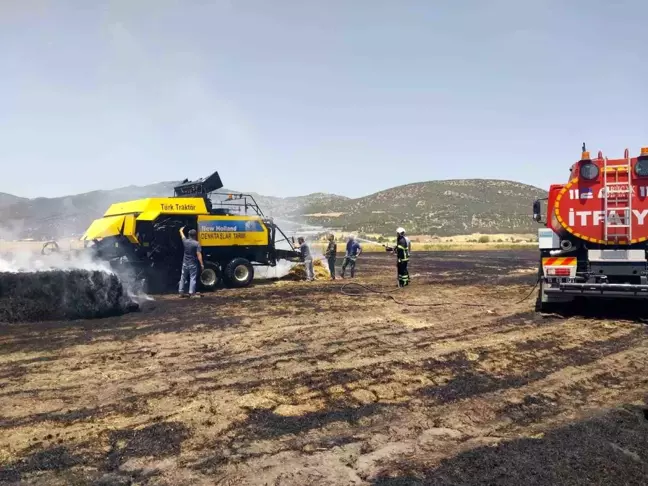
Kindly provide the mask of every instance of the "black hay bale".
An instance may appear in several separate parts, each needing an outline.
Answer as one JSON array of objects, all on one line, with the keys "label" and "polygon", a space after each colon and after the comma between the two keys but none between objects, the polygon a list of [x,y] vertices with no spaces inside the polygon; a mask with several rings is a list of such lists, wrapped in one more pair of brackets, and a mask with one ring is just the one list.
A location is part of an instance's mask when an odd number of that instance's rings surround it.
[{"label": "black hay bale", "polygon": [[73,270],[68,271],[55,270],[51,271],[14,273],[0,273],[0,322],[21,322],[51,320],[63,320],[106,317],[124,314],[138,306],[126,294],[119,278],[115,275],[99,271]]}]

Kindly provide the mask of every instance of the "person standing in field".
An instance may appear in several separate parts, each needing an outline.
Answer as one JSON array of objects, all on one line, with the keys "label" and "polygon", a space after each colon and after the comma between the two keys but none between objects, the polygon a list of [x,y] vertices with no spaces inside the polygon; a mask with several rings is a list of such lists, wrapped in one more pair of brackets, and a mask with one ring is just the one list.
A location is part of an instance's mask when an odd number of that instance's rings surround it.
[{"label": "person standing in field", "polygon": [[179,231],[183,244],[184,249],[181,276],[179,284],[179,295],[182,297],[186,296],[185,291],[188,279],[189,287],[189,297],[197,296],[196,291],[198,274],[203,270],[204,266],[202,256],[201,246],[197,240],[197,232],[193,229],[188,232],[188,239],[184,233],[184,226]]},{"label": "person standing in field", "polygon": [[299,247],[301,258],[304,263],[306,272],[306,277],[309,282],[314,280],[314,268],[312,255],[310,247],[302,236],[298,238]]},{"label": "person standing in field", "polygon": [[332,233],[328,237],[328,245],[325,254],[328,264],[331,277],[332,281],[336,279],[335,271],[335,267],[337,250],[337,245],[335,241],[335,237]]},{"label": "person standing in field", "polygon": [[393,250],[397,259],[397,278],[399,287],[409,286],[410,280],[408,269],[408,265],[410,254],[410,250],[411,244],[405,234],[405,230],[402,228],[398,228],[396,232],[397,236],[396,246]]},{"label": "person standing in field", "polygon": [[341,273],[341,278],[345,279],[345,274],[347,266],[350,267],[351,278],[355,278],[356,261],[362,252],[362,249],[360,245],[356,240],[355,235],[350,235],[346,246],[346,250],[345,257],[343,261]]}]

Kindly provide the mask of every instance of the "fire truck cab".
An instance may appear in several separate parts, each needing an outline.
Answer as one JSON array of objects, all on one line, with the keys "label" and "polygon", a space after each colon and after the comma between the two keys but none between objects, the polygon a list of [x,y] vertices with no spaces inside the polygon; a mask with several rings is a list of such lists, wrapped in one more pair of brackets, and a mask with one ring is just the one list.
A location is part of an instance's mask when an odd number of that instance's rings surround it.
[{"label": "fire truck cab", "polygon": [[[538,276],[540,288],[537,303],[537,310],[550,311],[577,298],[648,298],[648,147],[641,149],[640,155],[631,157],[627,148],[623,158],[609,159],[600,152],[593,159],[583,143],[581,158],[571,168],[568,183],[551,185],[547,199],[535,201],[533,207],[534,219],[543,225],[538,234],[540,257]],[[546,212],[542,211],[545,200]]]}]

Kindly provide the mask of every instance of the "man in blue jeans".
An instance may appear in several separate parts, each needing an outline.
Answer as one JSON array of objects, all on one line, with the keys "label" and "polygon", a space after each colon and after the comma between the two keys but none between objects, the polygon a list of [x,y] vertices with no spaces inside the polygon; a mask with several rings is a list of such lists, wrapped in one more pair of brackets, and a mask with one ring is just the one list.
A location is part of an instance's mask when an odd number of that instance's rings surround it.
[{"label": "man in blue jeans", "polygon": [[182,227],[179,232],[182,239],[184,249],[182,270],[179,285],[179,295],[184,298],[185,294],[185,287],[189,279],[189,297],[197,296],[196,291],[198,274],[204,268],[201,247],[197,239],[197,234],[196,230],[190,230],[188,234],[188,238],[185,237],[184,232],[185,227]]},{"label": "man in blue jeans", "polygon": [[350,235],[346,247],[346,252],[345,257],[343,261],[341,272],[341,278],[344,279],[347,266],[351,267],[350,268],[351,278],[355,278],[356,261],[358,257],[362,253],[362,249],[360,245],[356,240],[355,235]]},{"label": "man in blue jeans", "polygon": [[301,258],[304,263],[306,272],[306,277],[308,282],[314,281],[314,265],[310,247],[303,237],[298,238],[299,247]]}]

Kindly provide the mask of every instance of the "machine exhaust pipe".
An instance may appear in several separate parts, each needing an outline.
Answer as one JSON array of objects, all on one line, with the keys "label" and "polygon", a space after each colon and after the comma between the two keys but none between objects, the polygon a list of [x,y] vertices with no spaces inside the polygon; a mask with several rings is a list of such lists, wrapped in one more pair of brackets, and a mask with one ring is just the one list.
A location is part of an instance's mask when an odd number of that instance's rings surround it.
[{"label": "machine exhaust pipe", "polygon": [[574,247],[573,243],[569,240],[561,240],[560,245],[561,249],[565,252],[569,252],[573,250],[575,248]]},{"label": "machine exhaust pipe", "polygon": [[554,250],[550,251],[550,255],[553,256],[558,256],[569,253],[575,250],[576,248],[570,240],[561,240],[560,245],[561,249],[559,250]]}]

